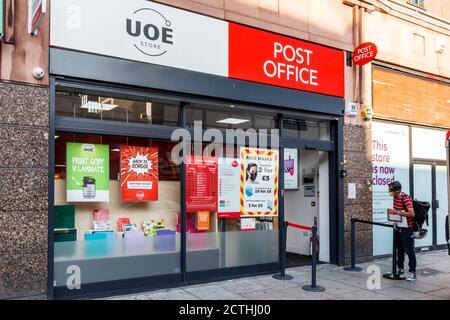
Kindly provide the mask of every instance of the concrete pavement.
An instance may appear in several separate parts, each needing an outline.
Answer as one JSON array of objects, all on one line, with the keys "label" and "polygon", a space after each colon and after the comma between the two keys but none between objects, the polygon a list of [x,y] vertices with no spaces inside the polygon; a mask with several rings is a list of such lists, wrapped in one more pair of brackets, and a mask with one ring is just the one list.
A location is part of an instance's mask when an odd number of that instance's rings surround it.
[{"label": "concrete pavement", "polygon": [[[326,287],[326,292],[315,293],[304,291],[301,286],[310,283],[310,267],[289,268],[286,272],[294,277],[291,281],[281,281],[273,279],[271,275],[251,277],[183,287],[108,298],[118,300],[272,300],[390,300],[394,299],[409,300],[450,300],[450,257],[446,251],[437,251],[418,254],[418,279],[415,283],[404,281],[396,281],[384,279],[381,275],[391,270],[391,259],[383,259],[357,265],[363,268],[363,272],[358,273],[345,271],[340,267],[333,265],[319,265],[317,273],[317,284]],[[381,272],[379,277],[377,271]]]}]

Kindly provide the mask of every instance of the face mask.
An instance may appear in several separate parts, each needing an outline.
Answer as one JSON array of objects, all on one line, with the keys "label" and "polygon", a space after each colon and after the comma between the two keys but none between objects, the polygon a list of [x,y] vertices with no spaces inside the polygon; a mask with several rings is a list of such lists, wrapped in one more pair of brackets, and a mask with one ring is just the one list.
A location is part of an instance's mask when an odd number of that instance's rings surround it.
[{"label": "face mask", "polygon": [[255,181],[256,177],[257,177],[257,173],[255,172],[250,174],[250,179],[253,181]]}]

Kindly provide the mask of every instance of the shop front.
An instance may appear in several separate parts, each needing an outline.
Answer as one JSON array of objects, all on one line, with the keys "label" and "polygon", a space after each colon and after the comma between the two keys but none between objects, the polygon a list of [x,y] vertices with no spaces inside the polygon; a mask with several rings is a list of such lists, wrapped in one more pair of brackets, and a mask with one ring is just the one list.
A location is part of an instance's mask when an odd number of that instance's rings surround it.
[{"label": "shop front", "polygon": [[[320,260],[337,264],[343,261],[343,242],[342,149],[344,94],[344,52],[276,34],[143,0],[124,1],[114,0],[86,1],[61,0],[52,4],[50,66],[49,279],[49,295],[56,298],[106,294],[166,287],[246,275],[280,272],[282,221],[306,225],[318,225],[320,237]],[[309,251],[309,235],[288,230],[288,251],[305,256]]]},{"label": "shop front", "polygon": [[[442,249],[446,248],[445,225],[448,203],[445,138],[449,123],[450,85],[448,79],[439,78],[406,69],[379,63],[373,67],[373,106],[378,119],[372,123],[372,138],[371,142],[372,158],[373,212],[373,220],[379,222],[387,222],[386,208],[390,206],[392,199],[389,195],[386,185],[395,180],[401,181],[404,191],[414,198],[431,204],[428,223],[423,226],[429,231],[426,237],[415,242],[416,248],[420,251]],[[373,227],[373,256],[390,254],[392,249],[392,232],[381,227]]]}]

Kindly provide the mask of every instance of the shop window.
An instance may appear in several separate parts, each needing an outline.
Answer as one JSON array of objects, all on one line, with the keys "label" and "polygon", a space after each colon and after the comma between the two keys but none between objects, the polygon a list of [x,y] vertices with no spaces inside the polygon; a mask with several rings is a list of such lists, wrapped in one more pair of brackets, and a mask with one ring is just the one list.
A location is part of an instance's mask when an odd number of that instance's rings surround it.
[{"label": "shop window", "polygon": [[408,4],[409,3],[413,5],[418,6],[422,8],[424,8],[424,0],[408,0]]},{"label": "shop window", "polygon": [[81,287],[86,284],[107,281],[175,274],[180,273],[180,238],[179,234],[180,196],[181,188],[179,167],[172,162],[170,154],[174,143],[164,141],[142,138],[57,132],[55,138],[54,213],[54,279],[56,287],[66,286],[67,271],[70,266],[78,266],[80,271]]},{"label": "shop window", "polygon": [[283,136],[294,138],[308,139],[313,140],[330,140],[330,121],[318,121],[306,119],[288,118],[283,120]]},{"label": "shop window", "polygon": [[159,125],[176,126],[179,124],[179,103],[157,99],[128,100],[112,97],[80,93],[58,92],[56,96],[56,112],[58,116],[81,118],[88,118],[102,120],[120,121],[134,123],[143,123]]},{"label": "shop window", "polygon": [[[199,157],[193,156],[187,160],[186,167],[187,257],[187,272],[193,272],[264,264],[279,263],[279,238],[277,182],[276,158],[279,150],[260,149],[261,159],[256,158],[257,151],[247,147],[233,146],[238,152],[236,157]],[[244,187],[246,194],[240,194],[242,160],[246,173]],[[249,153],[249,158],[244,158],[244,151]],[[200,254],[201,250],[206,250],[204,254]]]},{"label": "shop window", "polygon": [[271,129],[276,129],[276,124],[275,115],[270,113],[256,112],[235,106],[230,105],[212,106],[196,104],[188,104],[186,107],[186,123],[188,127],[194,127],[194,121],[201,121],[204,129],[216,128],[219,129],[242,129],[244,130],[253,129],[257,130],[266,129],[270,132]]}]

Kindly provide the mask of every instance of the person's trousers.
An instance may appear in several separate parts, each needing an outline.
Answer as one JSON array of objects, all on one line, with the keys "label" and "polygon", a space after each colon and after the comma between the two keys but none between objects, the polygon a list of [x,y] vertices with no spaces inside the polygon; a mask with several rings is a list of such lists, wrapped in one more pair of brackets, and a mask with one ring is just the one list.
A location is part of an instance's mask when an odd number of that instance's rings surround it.
[{"label": "person's trousers", "polygon": [[415,246],[414,239],[412,236],[414,232],[410,229],[402,228],[396,232],[397,236],[397,265],[399,269],[404,269],[405,252],[408,256],[409,264],[409,272],[416,272],[416,264],[417,266],[415,251]]}]

